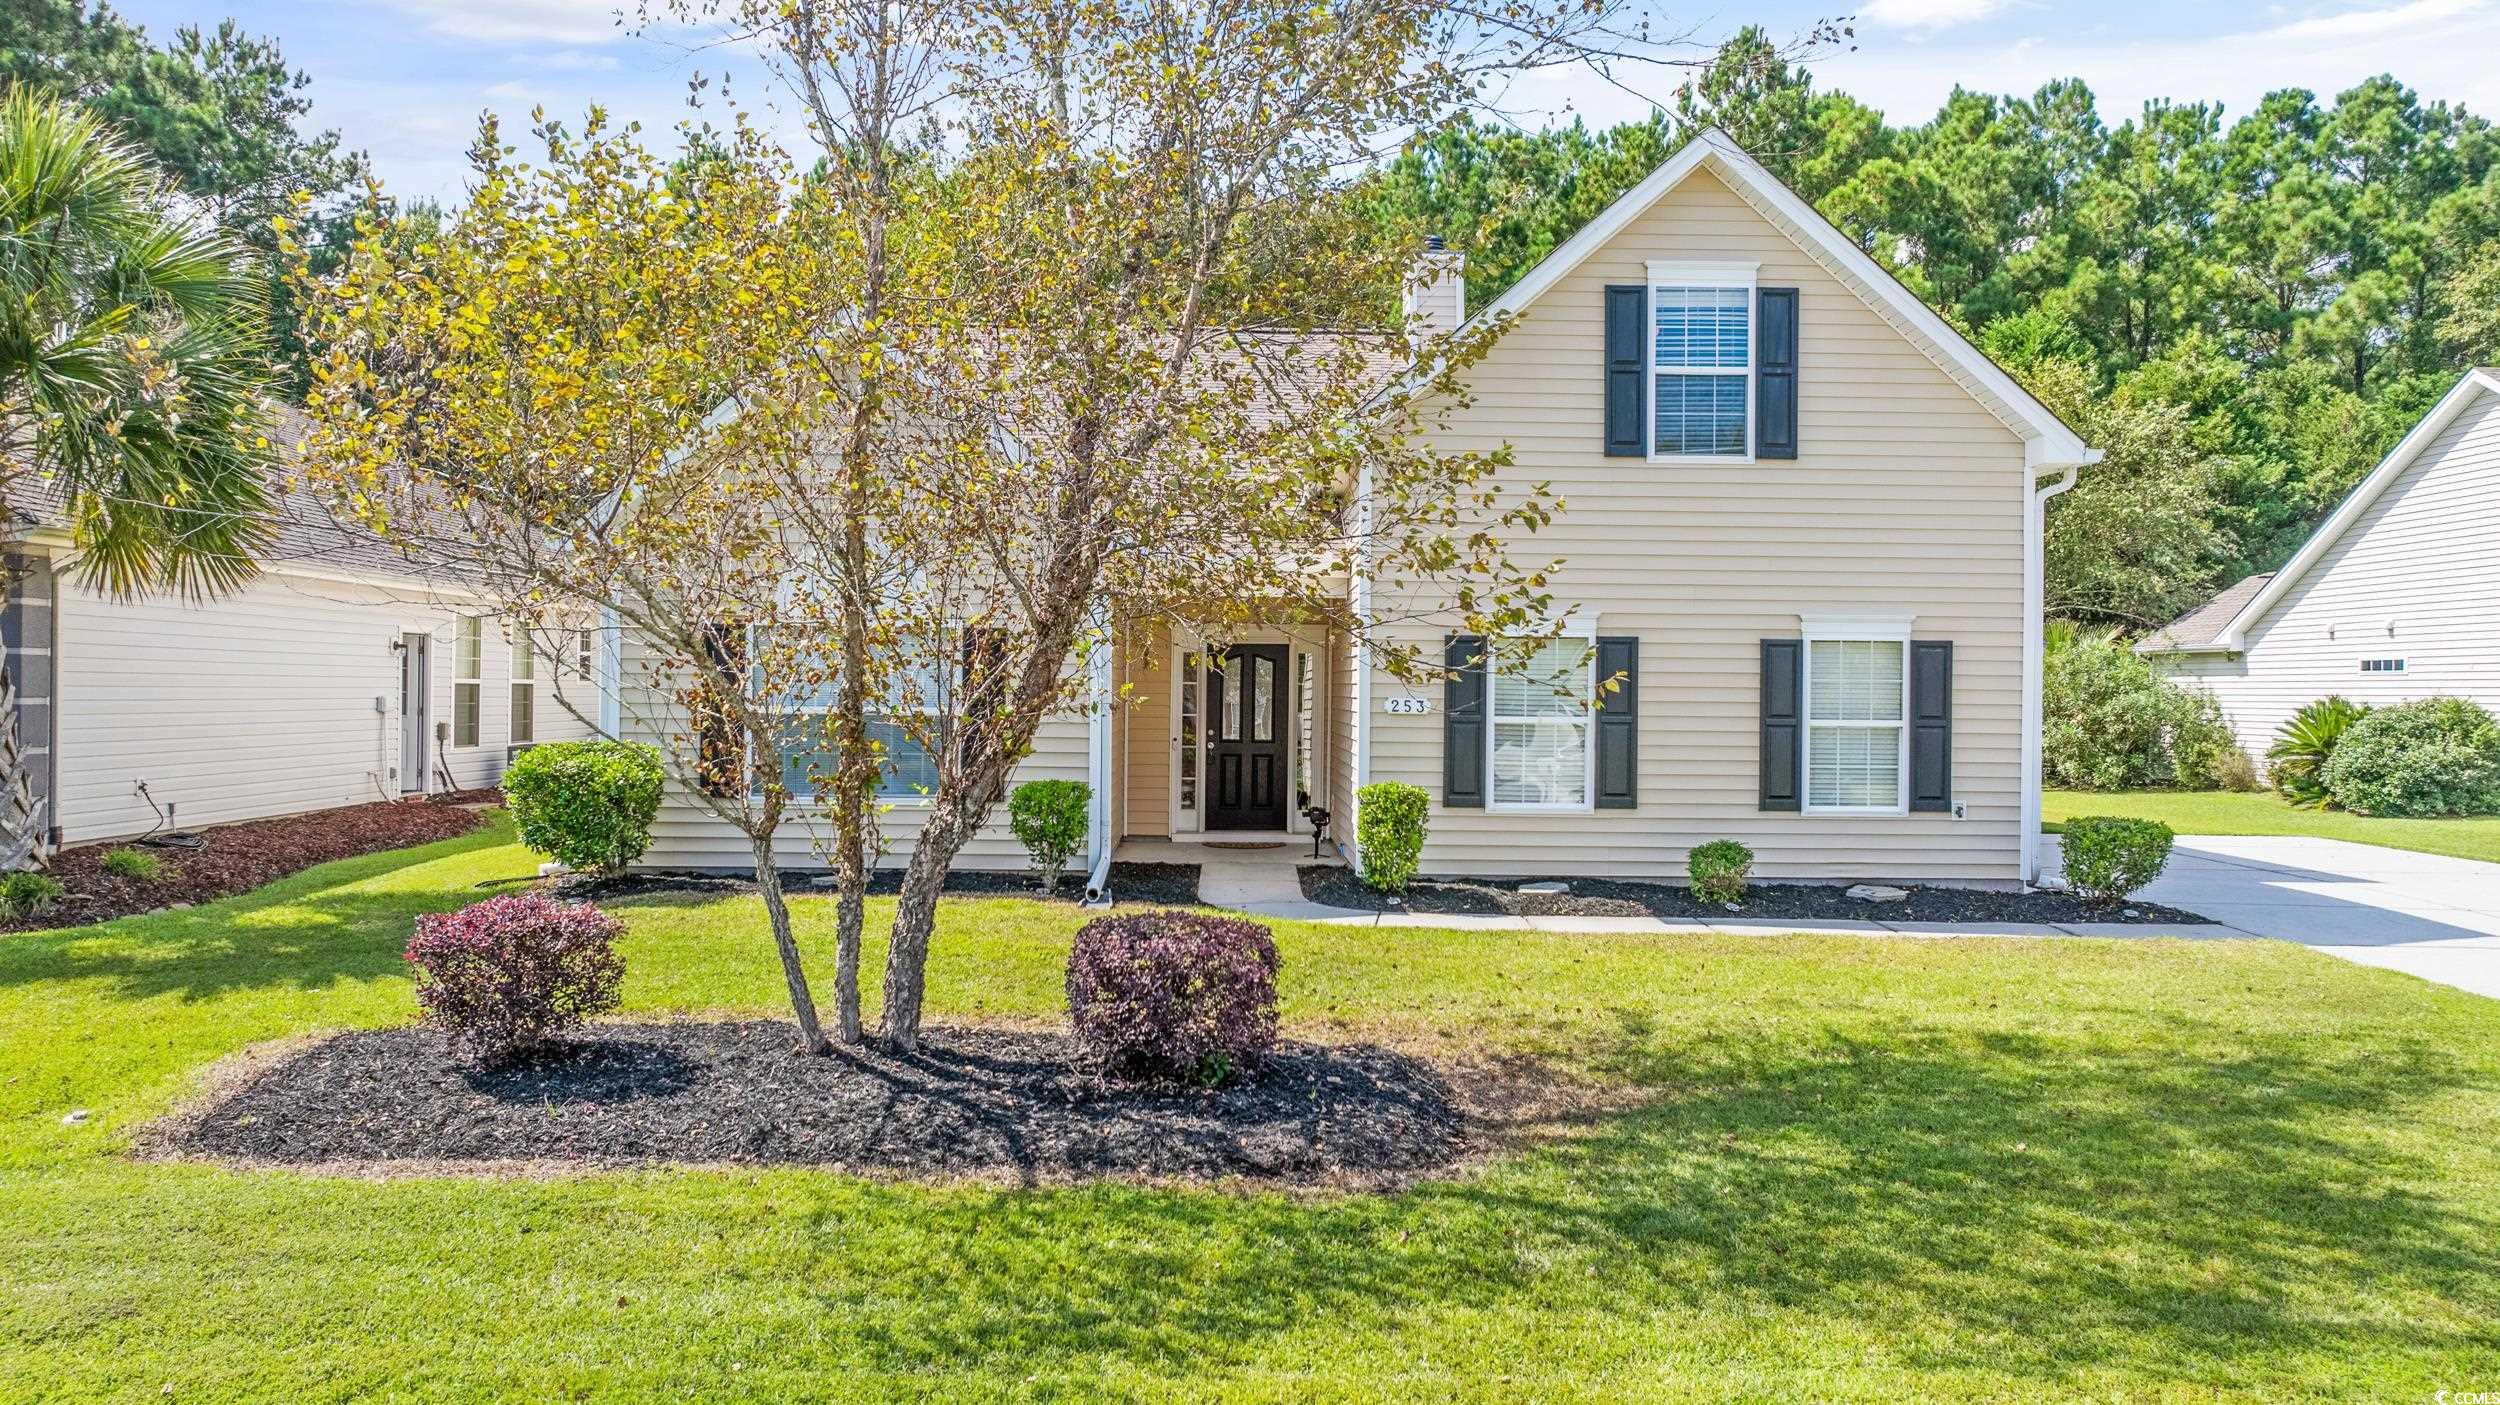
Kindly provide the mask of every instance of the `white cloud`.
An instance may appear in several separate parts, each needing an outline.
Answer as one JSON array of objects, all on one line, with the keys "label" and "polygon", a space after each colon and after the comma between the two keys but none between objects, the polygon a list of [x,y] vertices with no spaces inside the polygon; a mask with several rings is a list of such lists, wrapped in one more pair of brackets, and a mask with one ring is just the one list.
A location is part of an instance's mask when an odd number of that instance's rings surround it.
[{"label": "white cloud", "polygon": [[593,53],[578,49],[566,49],[547,54],[539,64],[550,71],[613,71],[619,67],[619,61],[614,55]]},{"label": "white cloud", "polygon": [[537,102],[538,98],[534,89],[518,81],[507,81],[490,86],[482,90],[482,96],[516,102]]},{"label": "white cloud", "polygon": [[390,0],[396,7],[423,18],[432,32],[453,37],[490,42],[551,42],[571,44],[602,44],[625,36],[628,31],[620,22],[624,8],[615,0]]},{"label": "white cloud", "polygon": [[2490,0],[2415,0],[2387,8],[2366,8],[2300,20],[2267,32],[2269,36],[2292,41],[2369,38],[2400,35],[2407,31],[2486,10]]},{"label": "white cloud", "polygon": [[1934,31],[1972,22],[1988,17],[2004,7],[2005,0],[1868,0],[1858,17],[1869,24],[1901,30]]}]

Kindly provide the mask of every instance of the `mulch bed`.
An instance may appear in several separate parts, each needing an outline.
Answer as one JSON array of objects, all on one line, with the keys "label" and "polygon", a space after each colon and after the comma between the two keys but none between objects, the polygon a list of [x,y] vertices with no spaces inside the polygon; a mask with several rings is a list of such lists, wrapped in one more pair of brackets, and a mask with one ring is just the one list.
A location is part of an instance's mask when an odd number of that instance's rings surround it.
[{"label": "mulch bed", "polygon": [[217,1103],[166,1125],[152,1152],[225,1161],[374,1172],[670,1164],[796,1164],[917,1177],[1002,1179],[1028,1184],[1096,1177],[1212,1179],[1237,1177],[1283,1184],[1390,1185],[1449,1166],[1476,1146],[1456,1093],[1432,1065],[1382,1047],[1287,1044],[1234,1084],[1217,1090],[1147,1086],[1102,1077],[1065,1034],[978,1028],[929,1029],[917,1054],[847,1048],[820,1059],[796,1055],[796,1028],[784,1022],[595,1024],[529,1061],[483,1073],[454,1066],[442,1037],[420,1026],[337,1034],[267,1066]]},{"label": "mulch bed", "polygon": [[1568,879],[1567,894],[1534,894],[1517,891],[1530,880],[1414,881],[1399,901],[1370,889],[1346,867],[1311,865],[1300,868],[1301,891],[1309,901],[1368,911],[1450,915],[1589,916],[1653,916],[1665,921],[1932,922],[2019,924],[2110,922],[2179,924],[2204,923],[2204,917],[2160,904],[2137,901],[2107,908],[2062,891],[2023,892],[1906,885],[1907,898],[1889,903],[1848,898],[1842,885],[1754,884],[1738,910],[1699,901],[1685,888],[1662,884],[1583,878]]},{"label": "mulch bed", "polygon": [[[601,901],[650,894],[694,892],[716,894],[753,892],[752,876],[654,870],[615,877],[566,879],[556,889],[564,897]],[[1199,864],[1114,862],[1107,876],[1115,903],[1198,905]],[[1073,871],[1063,874],[1055,891],[1044,895],[1028,872],[957,870],[948,874],[942,890],[949,894],[1023,897],[1039,901],[1081,902],[1086,875]],[[832,896],[834,889],[814,887],[808,875],[784,872],[785,895],[796,898]],[[904,871],[887,867],[873,873],[867,890],[874,895],[892,896],[900,891]]]},{"label": "mulch bed", "polygon": [[[40,915],[0,920],[0,932],[83,925],[164,908],[187,906],[242,893],[302,870],[337,859],[423,844],[467,834],[483,822],[479,813],[453,805],[415,799],[364,804],[285,817],[215,826],[196,831],[206,843],[200,848],[153,847],[120,841],[71,848],[56,856],[49,871],[68,891],[59,904]],[[110,873],[101,866],[106,853],[132,846],[158,859],[159,871],[152,879],[132,879]],[[500,791],[478,793],[495,800]]]}]

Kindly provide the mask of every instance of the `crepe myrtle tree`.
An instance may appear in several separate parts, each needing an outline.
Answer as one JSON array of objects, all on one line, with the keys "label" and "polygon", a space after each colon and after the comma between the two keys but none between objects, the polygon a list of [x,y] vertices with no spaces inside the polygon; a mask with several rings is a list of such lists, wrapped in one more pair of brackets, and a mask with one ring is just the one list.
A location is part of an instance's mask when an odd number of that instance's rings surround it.
[{"label": "crepe myrtle tree", "polygon": [[[629,734],[658,739],[672,785],[744,836],[805,1049],[829,1047],[782,893],[777,852],[785,825],[843,764],[824,703],[843,687],[882,699],[910,658],[882,611],[913,611],[915,571],[901,541],[858,553],[852,515],[889,499],[883,483],[845,479],[885,463],[825,452],[849,426],[864,380],[859,367],[903,349],[856,313],[864,249],[832,186],[804,179],[780,151],[742,123],[666,162],[594,109],[578,134],[538,116],[535,163],[519,163],[491,117],[480,126],[471,203],[437,232],[407,231],[369,217],[339,272],[319,277],[294,243],[313,359],[305,471],[345,508],[398,543],[416,568],[458,576],[485,591],[509,630],[543,641],[596,609],[613,621],[635,683],[616,700]],[[855,921],[837,976],[839,1032],[859,1033]],[[556,670],[557,703],[594,726],[602,709],[588,681]],[[853,739],[871,774],[883,766],[877,738]],[[848,806],[858,823],[873,824],[874,804]]]},{"label": "crepe myrtle tree", "polygon": [[[1466,398],[1465,374],[1503,329],[1494,323],[1433,335],[1383,315],[1420,239],[1387,238],[1352,215],[1339,182],[1378,145],[1461,111],[1485,85],[1526,69],[1637,49],[1624,12],[1603,4],[1507,4],[1475,9],[1369,0],[973,4],[947,107],[957,293],[977,334],[940,344],[916,368],[951,430],[904,491],[929,506],[895,521],[939,604],[958,618],[976,665],[925,721],[937,770],[904,878],[886,964],[884,1033],[899,1046],[917,1040],[936,901],[947,866],[987,821],[1044,717],[1114,701],[1086,691],[1082,678],[1114,615],[1185,620],[1216,636],[1258,620],[1295,619],[1339,630],[1391,670],[1420,675],[1439,667],[1387,618],[1354,608],[1348,578],[1397,580],[1402,598],[1446,601],[1435,622],[1521,647],[1552,629],[1545,563],[1512,561],[1504,546],[1545,523],[1557,504],[1541,486],[1508,481],[1506,447],[1441,448],[1428,431]],[[1374,290],[1367,310],[1345,290]]]}]

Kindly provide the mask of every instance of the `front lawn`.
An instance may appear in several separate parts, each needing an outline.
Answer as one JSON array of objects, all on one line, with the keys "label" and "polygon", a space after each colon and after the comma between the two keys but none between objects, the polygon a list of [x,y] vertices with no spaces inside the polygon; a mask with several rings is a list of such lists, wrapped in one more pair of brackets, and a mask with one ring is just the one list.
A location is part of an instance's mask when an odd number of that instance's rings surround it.
[{"label": "front lawn", "polygon": [[[2410,1399],[2490,1387],[2500,1348],[2500,1003],[2272,943],[1575,936],[1280,925],[1287,1021],[1295,1033],[1535,1055],[1650,1099],[1457,1179],[1379,1198],[1095,1185],[1039,1191],[878,1181],[798,1170],[378,1181],[133,1163],[116,1150],[222,1054],[299,1031],[404,1022],[414,1009],[398,956],[412,912],[455,905],[531,865],[503,826],[424,850],[332,864],[237,901],[72,932],[0,939],[0,1394],[10,1399],[1565,1399]],[[629,1013],[777,1011],[779,987],[751,899],[674,897],[626,903]],[[1072,910],[1016,900],[949,900],[935,949],[931,1005],[939,1018],[1056,1016]],[[830,904],[806,900],[801,930],[823,960]]]},{"label": "front lawn", "polygon": [[2272,792],[2177,791],[2097,792],[2049,790],[2043,793],[2044,826],[2054,833],[2063,821],[2081,815],[2123,815],[2161,820],[2181,834],[2291,836],[2335,839],[2455,857],[2500,862],[2500,817],[2449,819],[2374,818],[2345,812],[2295,809]]}]

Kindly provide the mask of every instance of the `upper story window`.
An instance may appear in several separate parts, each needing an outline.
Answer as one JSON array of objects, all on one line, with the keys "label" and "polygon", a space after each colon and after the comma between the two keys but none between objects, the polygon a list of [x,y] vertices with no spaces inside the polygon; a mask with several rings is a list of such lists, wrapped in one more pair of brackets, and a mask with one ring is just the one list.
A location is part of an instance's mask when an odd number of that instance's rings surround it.
[{"label": "upper story window", "polygon": [[2405,671],[2406,660],[2402,658],[2361,659],[2360,668],[2363,673],[2389,673]]},{"label": "upper story window", "polygon": [[1748,264],[1701,264],[1653,262],[1649,266],[1649,359],[1651,450],[1652,458],[1742,460],[1752,457],[1756,266]]}]

